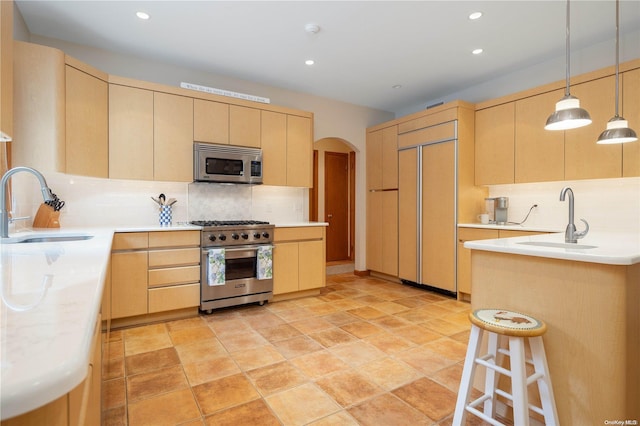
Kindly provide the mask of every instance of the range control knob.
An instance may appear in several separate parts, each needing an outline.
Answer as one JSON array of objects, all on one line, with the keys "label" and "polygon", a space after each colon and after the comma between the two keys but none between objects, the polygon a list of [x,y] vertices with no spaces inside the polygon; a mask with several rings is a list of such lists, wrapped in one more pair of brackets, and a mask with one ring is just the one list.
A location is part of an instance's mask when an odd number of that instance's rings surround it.
[{"label": "range control knob", "polygon": [[262,233],[262,237],[267,238],[269,238],[269,233],[265,231],[265,232]]},{"label": "range control knob", "polygon": [[235,233],[232,233],[231,237],[233,238],[231,239],[237,240],[239,239],[239,235]]},{"label": "range control knob", "polygon": [[226,235],[222,234],[221,233],[218,237],[219,240],[224,241],[226,240]]},{"label": "range control knob", "polygon": [[257,232],[253,234],[254,239],[260,239],[261,236],[260,233]]},{"label": "range control knob", "polygon": [[245,233],[241,233],[241,237],[246,240],[247,240],[249,236],[247,236],[249,235]]},{"label": "range control knob", "polygon": [[208,239],[213,242],[214,241],[216,241],[216,236],[214,235],[209,235],[209,238]]}]

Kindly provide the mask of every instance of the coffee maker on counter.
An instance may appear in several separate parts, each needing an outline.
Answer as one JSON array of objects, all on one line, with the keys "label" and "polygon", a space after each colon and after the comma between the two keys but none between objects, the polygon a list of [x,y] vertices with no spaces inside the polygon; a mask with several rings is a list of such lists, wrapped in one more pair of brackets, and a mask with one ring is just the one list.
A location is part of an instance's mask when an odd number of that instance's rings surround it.
[{"label": "coffee maker on counter", "polygon": [[489,216],[489,223],[499,225],[506,225],[508,218],[508,197],[496,197],[492,198],[485,198],[486,206],[486,211]]}]

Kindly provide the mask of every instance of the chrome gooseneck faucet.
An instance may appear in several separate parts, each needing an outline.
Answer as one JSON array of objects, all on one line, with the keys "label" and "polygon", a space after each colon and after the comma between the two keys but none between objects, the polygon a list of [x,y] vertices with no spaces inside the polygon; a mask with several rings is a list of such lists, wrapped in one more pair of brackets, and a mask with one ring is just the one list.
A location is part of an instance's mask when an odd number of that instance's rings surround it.
[{"label": "chrome gooseneck faucet", "polygon": [[52,201],[54,198],[49,188],[43,175],[35,169],[22,166],[18,166],[7,171],[3,176],[0,182],[0,238],[8,238],[9,213],[7,209],[6,194],[7,193],[8,181],[11,176],[22,171],[28,172],[34,175],[39,181],[44,201]]},{"label": "chrome gooseneck faucet", "polygon": [[577,243],[577,239],[583,238],[589,231],[589,226],[586,220],[580,219],[585,225],[586,227],[585,231],[577,232],[576,227],[574,223],[574,195],[572,189],[569,187],[565,187],[561,190],[560,197],[560,201],[565,201],[566,194],[568,194],[569,210],[569,221],[565,233],[565,243]]}]

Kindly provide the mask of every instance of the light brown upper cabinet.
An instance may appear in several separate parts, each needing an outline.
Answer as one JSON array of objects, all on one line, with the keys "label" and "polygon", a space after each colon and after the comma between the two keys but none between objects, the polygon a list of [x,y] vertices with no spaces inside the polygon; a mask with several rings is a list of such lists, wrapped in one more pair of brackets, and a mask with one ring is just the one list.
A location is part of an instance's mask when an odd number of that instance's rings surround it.
[{"label": "light brown upper cabinet", "polygon": [[287,184],[287,114],[270,111],[261,111],[261,118],[262,122],[261,127],[261,138],[264,168],[263,169],[263,183],[266,185],[272,185],[283,186]]},{"label": "light brown upper cabinet", "polygon": [[66,65],[65,75],[66,83],[65,87],[66,103],[66,173],[77,175],[108,178],[109,170],[108,161],[109,157],[108,134],[108,83],[102,79],[73,67]]},{"label": "light brown upper cabinet", "polygon": [[193,182],[193,99],[188,97],[156,92],[154,92],[154,180],[164,181]]},{"label": "light brown upper cabinet", "polygon": [[398,126],[394,125],[386,128],[367,133],[367,190],[390,189],[397,189],[398,185]]},{"label": "light brown upper cabinet", "polygon": [[[312,121],[310,118],[287,114],[287,185],[295,187],[313,187],[312,177],[313,173],[313,134]],[[271,167],[267,164],[266,167]]]},{"label": "light brown upper cabinet", "polygon": [[205,142],[223,144],[229,144],[229,105],[224,103],[217,102],[198,99],[194,99],[194,140],[200,142]]},{"label": "light brown upper cabinet", "polygon": [[550,131],[543,129],[546,121],[555,104],[564,95],[562,90],[550,92],[518,100],[515,103],[515,183],[551,181],[564,180],[564,131]]},{"label": "light brown upper cabinet", "polygon": [[153,113],[154,103],[154,93],[148,90],[125,86],[110,84],[109,89],[109,177],[115,179],[153,180],[153,151],[154,137],[153,133],[154,121]]},{"label": "light brown upper cabinet", "polygon": [[[630,127],[638,134],[640,134],[640,69],[636,69],[622,74],[622,115],[628,122]],[[622,173],[623,177],[640,176],[640,141],[623,144],[623,168]]]},{"label": "light brown upper cabinet", "polygon": [[476,111],[475,118],[475,185],[503,184],[514,183],[515,104],[512,102],[507,103]]},{"label": "light brown upper cabinet", "polygon": [[233,145],[260,148],[261,144],[260,135],[261,137],[261,117],[260,110],[258,109],[235,105],[229,105],[229,143]]},{"label": "light brown upper cabinet", "polygon": [[565,131],[565,180],[608,178],[622,177],[622,148],[621,144],[609,145],[598,145],[596,141],[601,132],[605,130],[607,121],[614,115],[615,97],[615,80],[613,76],[608,76],[572,86],[570,93],[580,99],[581,106],[588,111],[592,119],[592,124],[584,127]]}]

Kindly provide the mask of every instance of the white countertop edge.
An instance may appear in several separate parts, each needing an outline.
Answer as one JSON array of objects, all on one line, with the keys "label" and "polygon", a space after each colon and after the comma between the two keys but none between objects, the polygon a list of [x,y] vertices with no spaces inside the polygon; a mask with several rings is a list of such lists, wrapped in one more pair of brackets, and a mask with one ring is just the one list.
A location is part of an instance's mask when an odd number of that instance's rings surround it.
[{"label": "white countertop edge", "polygon": [[540,232],[555,233],[560,232],[564,232],[564,229],[560,229],[547,226],[530,226],[513,224],[501,225],[491,224],[469,223],[459,223],[457,226],[460,228],[468,228],[489,229],[502,230],[517,231]]},{"label": "white countertop edge", "polygon": [[310,227],[323,226],[325,227],[330,225],[326,222],[292,222],[288,223],[284,222],[285,223],[275,223],[275,227],[277,228],[282,227]]},{"label": "white countertop edge", "polygon": [[[95,235],[90,242],[91,262],[101,262],[97,272],[77,281],[77,285],[83,288],[78,290],[83,293],[83,301],[86,301],[85,308],[80,311],[82,321],[78,321],[79,327],[74,327],[74,331],[64,328],[61,333],[78,333],[73,347],[57,348],[57,357],[55,347],[31,347],[27,350],[33,350],[52,360],[51,364],[29,377],[19,368],[28,368],[30,364],[20,366],[20,361],[13,360],[3,352],[2,362],[13,364],[2,368],[2,389],[0,403],[0,419],[5,420],[29,412],[53,401],[77,387],[87,376],[89,362],[92,355],[91,348],[97,318],[100,312],[113,234],[110,228],[76,228],[73,232],[81,232]],[[56,243],[1,244],[2,256],[10,256],[14,254],[24,256],[61,255],[55,251],[70,252],[69,256],[79,256],[78,250],[71,247],[82,247],[83,242]],[[31,234],[52,234],[72,232],[70,229],[37,229],[32,231],[12,234],[11,237]],[[3,319],[9,321],[9,305],[2,301]],[[11,371],[12,365],[19,365],[18,371]],[[37,326],[36,322],[27,324],[27,328]],[[55,267],[50,271],[54,274],[53,279],[55,284]],[[83,292],[90,288],[89,295]],[[66,248],[59,250],[60,245]]]},{"label": "white countertop edge", "polygon": [[547,234],[519,237],[486,240],[470,241],[464,243],[464,247],[469,249],[550,258],[564,260],[615,265],[631,265],[640,263],[640,236],[621,233],[597,233],[593,232],[581,239],[577,245],[593,245],[598,247],[591,249],[573,249],[524,245],[518,243],[532,241],[543,241],[557,243],[564,243],[564,233]]}]

